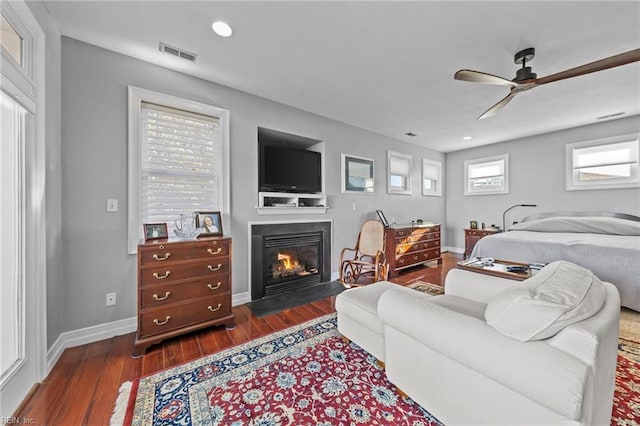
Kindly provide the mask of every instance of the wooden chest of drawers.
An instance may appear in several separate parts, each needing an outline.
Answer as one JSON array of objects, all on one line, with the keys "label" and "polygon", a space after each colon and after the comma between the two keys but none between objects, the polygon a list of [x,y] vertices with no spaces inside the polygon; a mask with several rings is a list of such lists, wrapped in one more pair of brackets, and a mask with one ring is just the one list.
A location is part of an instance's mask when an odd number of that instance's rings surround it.
[{"label": "wooden chest of drawers", "polygon": [[149,346],[168,338],[209,326],[224,324],[231,326],[234,318],[231,312],[231,264],[232,242],[230,238],[219,237],[194,240],[168,241],[152,241],[138,245],[138,327],[133,356],[141,356]]},{"label": "wooden chest of drawers", "polygon": [[386,244],[385,248],[386,254],[386,259],[389,266],[389,275],[393,277],[397,276],[400,270],[430,261],[437,260],[439,264],[442,262],[441,251],[440,224],[426,227],[398,226],[386,228]]}]

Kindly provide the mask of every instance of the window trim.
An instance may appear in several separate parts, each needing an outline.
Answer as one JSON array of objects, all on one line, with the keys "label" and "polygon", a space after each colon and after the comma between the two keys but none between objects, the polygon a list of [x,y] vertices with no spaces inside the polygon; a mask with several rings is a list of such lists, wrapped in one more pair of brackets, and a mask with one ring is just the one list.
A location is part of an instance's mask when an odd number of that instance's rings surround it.
[{"label": "window trim", "polygon": [[[442,179],[442,163],[438,161],[422,158],[422,178],[421,182],[422,190],[422,195],[427,196],[442,196],[442,186],[443,188]],[[425,171],[426,165],[434,166],[437,170],[436,190],[428,190],[424,188]]]},{"label": "window trim", "polygon": [[222,140],[222,169],[223,183],[221,204],[219,209],[223,217],[223,222],[230,223],[230,151],[229,128],[230,111],[222,108],[129,85],[128,90],[128,254],[137,254],[137,246],[142,237],[142,228],[140,224],[140,209],[139,194],[140,186],[141,108],[142,101],[201,114],[215,116],[220,120],[220,132]]},{"label": "window trim", "polygon": [[[509,154],[503,154],[494,156],[464,161],[464,195],[467,196],[486,195],[505,194],[509,194]],[[482,190],[471,190],[469,183],[469,167],[480,164],[498,161],[504,161],[503,168],[504,172],[503,176],[504,182],[502,188],[498,189]]]},{"label": "window trim", "polygon": [[[401,153],[388,150],[387,153],[387,192],[390,194],[397,194],[412,195],[412,183],[413,161],[413,156],[408,154]],[[408,174],[405,176],[406,180],[405,189],[397,189],[391,185],[391,162],[393,158],[407,161],[408,169]]]},{"label": "window trim", "polygon": [[636,146],[636,153],[640,152],[640,133],[631,133],[622,135],[580,142],[570,143],[565,146],[565,155],[566,191],[592,190],[605,189],[614,189],[635,188],[640,187],[640,161],[636,161],[634,176],[628,179],[622,178],[615,183],[610,180],[596,181],[590,181],[590,183],[580,183],[575,180],[574,153],[575,149],[616,144],[626,142],[632,142],[635,138]]}]

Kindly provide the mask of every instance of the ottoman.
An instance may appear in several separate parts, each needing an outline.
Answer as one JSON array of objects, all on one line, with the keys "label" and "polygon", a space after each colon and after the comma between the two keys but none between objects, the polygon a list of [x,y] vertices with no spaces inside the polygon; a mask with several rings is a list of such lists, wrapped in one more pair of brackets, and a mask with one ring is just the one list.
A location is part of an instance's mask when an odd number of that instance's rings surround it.
[{"label": "ottoman", "polygon": [[344,291],[337,296],[335,306],[337,313],[338,331],[344,336],[354,342],[379,360],[384,362],[384,340],[383,325],[378,316],[377,307],[380,297],[386,290],[393,288],[420,297],[421,293],[403,286],[385,281],[381,281],[365,286],[352,288]]}]

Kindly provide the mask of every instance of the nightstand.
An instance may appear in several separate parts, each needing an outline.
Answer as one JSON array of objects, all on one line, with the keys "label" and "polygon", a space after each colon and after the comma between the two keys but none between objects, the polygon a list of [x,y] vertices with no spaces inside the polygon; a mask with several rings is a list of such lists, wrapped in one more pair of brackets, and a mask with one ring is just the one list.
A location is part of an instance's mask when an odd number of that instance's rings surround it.
[{"label": "nightstand", "polygon": [[500,231],[489,229],[464,229],[465,237],[465,244],[464,259],[468,258],[473,250],[474,247],[479,240],[484,237],[498,232]]}]

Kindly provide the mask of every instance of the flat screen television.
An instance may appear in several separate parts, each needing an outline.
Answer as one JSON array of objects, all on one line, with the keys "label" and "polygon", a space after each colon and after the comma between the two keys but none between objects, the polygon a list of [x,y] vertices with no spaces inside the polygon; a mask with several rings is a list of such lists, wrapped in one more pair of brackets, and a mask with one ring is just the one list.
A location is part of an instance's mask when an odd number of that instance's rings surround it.
[{"label": "flat screen television", "polygon": [[318,193],[322,191],[321,182],[321,154],[317,152],[285,146],[279,146],[260,144],[259,155],[259,191],[264,192],[274,191],[279,192]]}]

